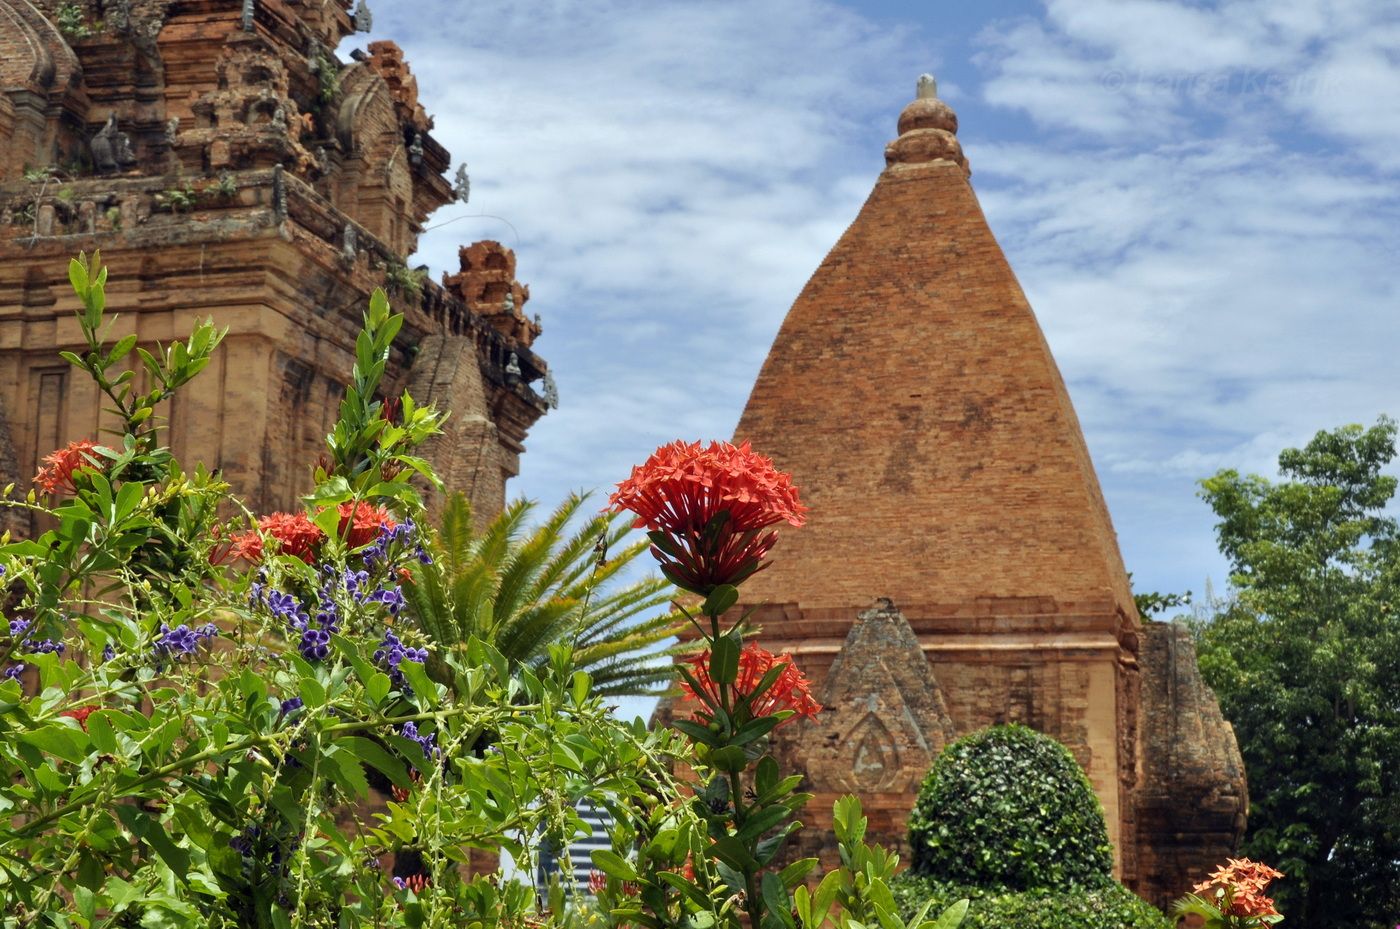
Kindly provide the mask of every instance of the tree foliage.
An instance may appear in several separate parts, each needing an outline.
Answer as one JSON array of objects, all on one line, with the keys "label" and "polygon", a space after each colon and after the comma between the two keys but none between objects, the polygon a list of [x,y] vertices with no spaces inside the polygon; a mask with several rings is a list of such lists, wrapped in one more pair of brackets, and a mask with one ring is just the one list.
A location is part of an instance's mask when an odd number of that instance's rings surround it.
[{"label": "tree foliage", "polygon": [[671,651],[662,647],[682,622],[680,614],[665,608],[676,593],[670,583],[654,576],[630,583],[618,583],[619,576],[649,547],[645,538],[627,543],[630,521],[616,514],[594,514],[578,523],[588,496],[573,493],[538,525],[529,525],[537,505],[527,500],[514,501],[480,533],[473,532],[470,505],[463,493],[449,496],[434,539],[432,560],[413,565],[414,581],[406,590],[411,616],[435,641],[450,649],[462,648],[473,637],[497,647],[513,664],[536,668],[547,661],[550,646],[561,645],[571,650],[575,666],[590,673],[596,693],[606,696],[655,694],[672,679]]},{"label": "tree foliage", "polygon": [[1065,747],[1050,737],[1017,724],[984,729],[954,742],[943,751],[924,780],[909,826],[913,872],[955,883],[1012,890],[1099,886],[1111,880],[1112,856],[1102,809],[1082,769]]},{"label": "tree foliage", "polygon": [[1395,457],[1396,423],[1384,417],[1371,429],[1353,425],[1319,433],[1303,449],[1287,449],[1279,456],[1279,482],[1226,470],[1202,482],[1202,494],[1215,512],[1220,549],[1230,562],[1235,595],[1218,615],[1198,628],[1200,667],[1234,727],[1249,777],[1251,807],[1244,853],[1271,862],[1288,876],[1277,885],[1278,906],[1291,923],[1353,929],[1393,926],[1400,909],[1400,621],[1395,610],[1400,573],[1400,526],[1386,510],[1396,491],[1397,479],[1381,472]]}]

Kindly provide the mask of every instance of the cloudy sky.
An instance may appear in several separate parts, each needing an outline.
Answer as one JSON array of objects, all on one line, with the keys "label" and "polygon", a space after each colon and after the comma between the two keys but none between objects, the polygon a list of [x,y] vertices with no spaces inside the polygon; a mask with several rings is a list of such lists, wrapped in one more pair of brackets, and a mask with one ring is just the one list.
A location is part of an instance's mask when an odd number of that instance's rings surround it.
[{"label": "cloudy sky", "polygon": [[1140,589],[1200,591],[1207,575],[1222,587],[1225,573],[1195,481],[1227,466],[1271,475],[1278,450],[1323,429],[1400,412],[1395,316],[1400,261],[1400,4],[1358,0],[1084,0],[941,2],[794,0],[373,0],[376,38],[395,38],[405,49],[441,141],[471,169],[473,200],[438,212],[418,258],[438,272],[454,266],[457,244],[493,237],[514,248],[546,333],[536,345],[555,371],[563,404],[535,427],[514,492],[554,503],[570,488],[603,488],[660,443],[676,437],[729,438],[782,315],[872,188],[897,116],[923,70],[938,75],[942,96],[956,108],[977,194],[1040,319],[1076,404],[1129,567]]}]

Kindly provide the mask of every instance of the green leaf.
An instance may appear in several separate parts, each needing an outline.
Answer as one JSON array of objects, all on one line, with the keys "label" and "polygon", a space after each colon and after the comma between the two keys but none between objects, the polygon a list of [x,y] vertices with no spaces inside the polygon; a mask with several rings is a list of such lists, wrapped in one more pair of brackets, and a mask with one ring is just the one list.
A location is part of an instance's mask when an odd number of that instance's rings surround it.
[{"label": "green leaf", "polygon": [[144,838],[165,862],[179,879],[183,880],[189,871],[190,857],[188,850],[176,845],[167,833],[164,824],[152,817],[148,817],[148,825],[145,832]]},{"label": "green leaf", "polygon": [[431,681],[427,674],[423,664],[415,661],[405,660],[398,666],[400,671],[409,683],[416,697],[424,701],[431,707],[436,707],[439,702],[439,697],[437,685]]},{"label": "green leaf", "polygon": [[325,757],[331,764],[330,777],[348,795],[354,798],[364,799],[369,796],[369,785],[356,753],[343,748],[338,741],[327,749]]},{"label": "green leaf", "polygon": [[375,768],[399,788],[412,789],[412,782],[402,761],[393,756],[379,744],[369,739],[356,736],[351,736],[338,739],[335,744],[343,747],[352,753],[361,761]]},{"label": "green leaf", "polygon": [[632,864],[614,852],[606,849],[595,849],[592,853],[592,860],[595,866],[609,876],[625,881],[639,881],[640,879]]},{"label": "green leaf", "polygon": [[83,761],[87,756],[88,737],[79,728],[57,723],[20,733],[21,740],[49,754],[74,763]]},{"label": "green leaf", "polygon": [[298,692],[305,705],[309,709],[317,709],[325,705],[327,697],[326,689],[318,680],[312,677],[302,677],[298,683]]},{"label": "green leaf", "polygon": [[739,598],[738,588],[732,585],[724,584],[717,587],[710,593],[702,606],[702,612],[709,616],[719,616],[726,612],[736,604]]},{"label": "green leaf", "polygon": [[970,900],[962,899],[945,910],[933,924],[933,929],[957,929],[963,922],[970,907]]},{"label": "green leaf", "polygon": [[737,680],[740,652],[740,645],[730,636],[726,635],[720,637],[712,643],[712,652],[709,664],[710,677],[717,685],[731,685]]}]

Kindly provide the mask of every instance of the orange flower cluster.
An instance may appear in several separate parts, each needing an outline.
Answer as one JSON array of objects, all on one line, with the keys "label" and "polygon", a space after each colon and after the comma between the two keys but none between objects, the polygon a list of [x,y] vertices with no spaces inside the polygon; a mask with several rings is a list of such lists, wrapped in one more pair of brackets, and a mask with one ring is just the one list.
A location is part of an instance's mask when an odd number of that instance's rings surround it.
[{"label": "orange flower cluster", "polygon": [[1220,908],[1225,915],[1241,917],[1262,917],[1278,915],[1272,899],[1263,894],[1271,880],[1283,877],[1283,873],[1263,864],[1246,859],[1227,859],[1227,865],[1210,874],[1207,880],[1193,887],[1193,893]]},{"label": "orange flower cluster", "polygon": [[231,555],[236,558],[243,558],[253,562],[260,562],[264,556],[263,535],[269,536],[277,541],[277,552],[300,558],[309,564],[314,560],[316,548],[324,535],[305,513],[290,514],[279,512],[259,518],[257,531],[248,531],[235,535],[232,540]]},{"label": "orange flower cluster", "polygon": [[[789,654],[774,655],[751,641],[745,645],[740,653],[738,674],[734,687],[740,697],[747,698],[753,693],[761,679],[776,665],[784,666],[774,683],[749,706],[753,718],[770,716],[781,711],[792,711],[795,715],[785,722],[803,716],[814,718],[823,708],[810,694],[810,682],[800,671]],[[688,698],[698,700],[710,707],[722,705],[718,688],[708,672],[711,653],[708,649],[688,659],[691,674],[704,692],[699,695],[689,683],[683,682],[680,686]],[[699,721],[708,722],[711,715],[703,706],[693,715]]]},{"label": "orange flower cluster", "polygon": [[340,516],[339,531],[340,537],[346,539],[349,548],[356,549],[368,544],[378,537],[382,525],[392,530],[397,524],[384,507],[372,505],[363,500],[353,505],[349,503],[342,504],[337,508]]},{"label": "orange flower cluster", "polygon": [[802,526],[807,509],[800,501],[789,474],[777,470],[770,459],[752,451],[747,442],[737,446],[724,442],[712,442],[709,446],[679,441],[660,447],[609,496],[612,510],[636,513],[635,525],[656,534],[652,551],[668,578],[684,589],[706,595],[721,584],[737,584],[765,566],[761,561],[777,540],[776,533],[763,531],[780,522]]},{"label": "orange flower cluster", "polygon": [[61,491],[68,494],[76,494],[77,490],[74,480],[74,475],[83,470],[101,470],[94,452],[99,446],[91,440],[81,440],[70,444],[45,456],[43,460],[44,465],[35,475],[33,483],[47,493],[54,494]]},{"label": "orange flower cluster", "polygon": [[[294,556],[308,563],[315,560],[317,548],[326,536],[304,512],[291,514],[278,512],[258,518],[258,530],[234,534],[225,547],[217,542],[210,556],[211,563],[220,564],[227,560],[241,558],[257,563],[264,558],[264,535],[276,539],[278,553]],[[338,507],[340,518],[339,531],[351,549],[364,546],[377,539],[381,525],[393,529],[397,524],[386,508],[361,501],[355,505],[343,504]]]}]

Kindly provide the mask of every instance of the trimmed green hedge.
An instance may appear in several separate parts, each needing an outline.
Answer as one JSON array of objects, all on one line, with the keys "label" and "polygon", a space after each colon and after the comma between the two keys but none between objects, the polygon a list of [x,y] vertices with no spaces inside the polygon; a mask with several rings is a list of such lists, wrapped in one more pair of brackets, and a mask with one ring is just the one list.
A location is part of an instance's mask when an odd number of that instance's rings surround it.
[{"label": "trimmed green hedge", "polygon": [[894,879],[891,888],[905,918],[910,919],[930,897],[936,901],[929,912],[935,913],[962,898],[971,899],[971,906],[960,929],[1172,929],[1172,922],[1151,906],[1119,884],[1110,882],[1091,889],[1040,890],[1012,892],[942,883],[907,872]]},{"label": "trimmed green hedge", "polygon": [[1017,724],[984,729],[952,743],[938,757],[923,784],[910,821],[911,871],[947,882],[997,890],[1024,891],[1044,888],[1101,887],[1112,884],[1112,855],[1102,809],[1084,772],[1067,749],[1054,739]]}]

